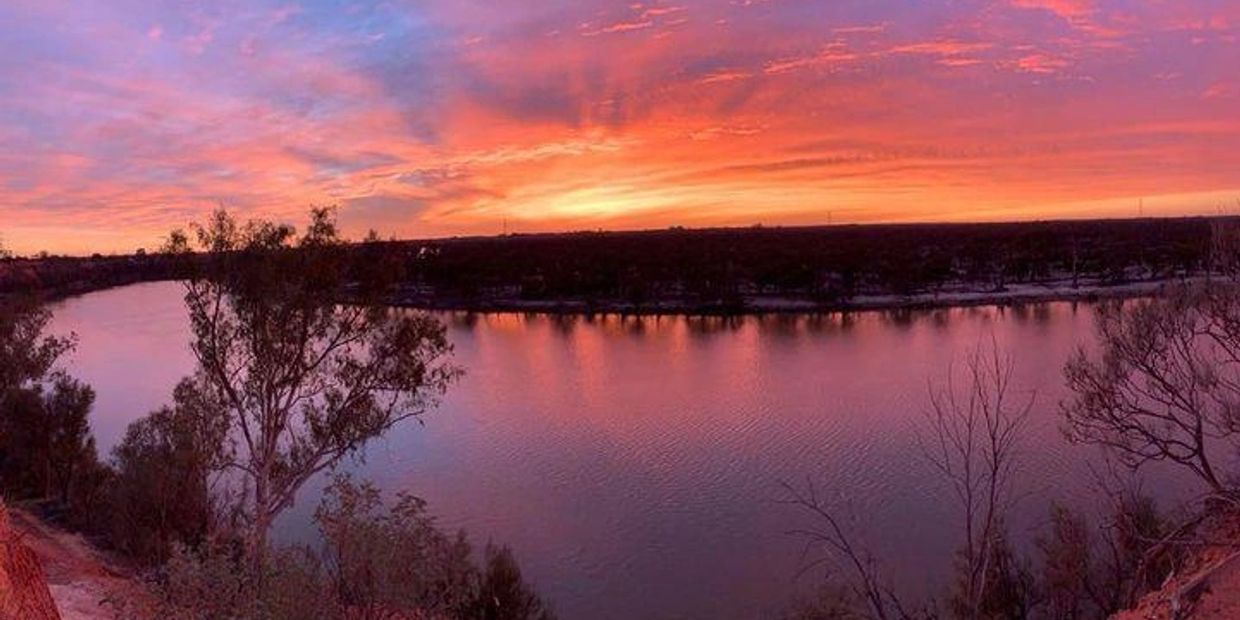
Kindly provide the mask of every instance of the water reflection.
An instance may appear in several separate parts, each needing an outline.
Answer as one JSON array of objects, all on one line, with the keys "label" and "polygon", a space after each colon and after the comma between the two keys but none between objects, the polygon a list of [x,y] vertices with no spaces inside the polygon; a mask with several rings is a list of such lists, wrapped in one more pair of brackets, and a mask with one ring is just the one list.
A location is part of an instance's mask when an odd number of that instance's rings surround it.
[{"label": "water reflection", "polygon": [[[951,362],[991,337],[1017,356],[1016,389],[1038,394],[1024,456],[1021,509],[1013,517],[1013,532],[1026,539],[1043,523],[1049,501],[1085,501],[1089,453],[1063,443],[1055,410],[1063,391],[1059,368],[1075,346],[1089,339],[1092,313],[1074,304],[1038,304],[1012,308],[974,307],[935,310],[720,317],[447,313],[443,315],[466,376],[422,425],[404,425],[373,446],[360,470],[386,488],[409,490],[426,499],[448,526],[465,526],[478,538],[511,543],[529,574],[566,618],[750,618],[763,616],[796,592],[800,542],[786,535],[798,513],[774,503],[779,480],[813,479],[857,516],[856,529],[887,562],[899,587],[917,594],[940,585],[957,537],[949,489],[919,462],[916,434],[926,404],[927,380],[944,376]],[[99,391],[95,426],[104,452],[115,443],[128,422],[167,401],[175,381],[192,369],[180,288],[174,284],[155,284],[104,292],[66,302],[57,309],[56,327],[82,338],[71,369]],[[316,500],[312,484],[281,526],[287,537],[304,536]]]},{"label": "water reflection", "polygon": [[990,324],[1002,320],[1043,325],[1074,317],[1082,307],[1079,302],[1065,302],[922,309],[902,308],[883,310],[815,313],[773,313],[743,316],[698,315],[691,316],[615,314],[596,313],[592,314],[501,313],[493,314],[459,311],[440,313],[445,322],[455,330],[470,331],[482,327],[494,330],[538,330],[549,326],[552,333],[569,339],[579,327],[638,337],[676,327],[696,336],[731,335],[753,327],[767,337],[839,336],[863,324],[877,324],[883,327],[904,330],[927,324],[937,329],[947,329],[962,321]]}]

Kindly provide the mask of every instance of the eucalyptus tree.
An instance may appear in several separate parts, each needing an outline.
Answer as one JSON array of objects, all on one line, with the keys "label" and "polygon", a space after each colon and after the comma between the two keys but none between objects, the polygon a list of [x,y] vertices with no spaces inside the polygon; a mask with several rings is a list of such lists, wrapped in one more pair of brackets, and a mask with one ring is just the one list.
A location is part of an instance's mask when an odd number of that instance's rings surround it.
[{"label": "eucalyptus tree", "polygon": [[70,489],[84,460],[93,460],[94,450],[87,419],[94,397],[91,389],[56,370],[57,362],[76,345],[74,336],[56,336],[47,334],[52,312],[32,295],[0,297],[0,489],[25,495],[50,497],[57,490],[61,500],[67,501]]},{"label": "eucalyptus tree", "polygon": [[198,375],[229,427],[229,468],[239,472],[245,488],[239,505],[254,566],[261,567],[266,552],[268,533],[275,518],[292,504],[299,489],[311,478],[348,457],[361,457],[366,444],[402,421],[419,417],[433,407],[460,371],[450,363],[451,349],[441,322],[426,313],[400,310],[385,305],[386,295],[399,280],[400,262],[374,240],[352,247],[341,238],[332,209],[313,209],[307,229],[299,236],[291,226],[261,220],[241,224],[222,208],[189,233],[174,231],[165,250],[186,260],[189,274],[185,297],[192,328],[191,347],[199,365]]},{"label": "eucalyptus tree", "polygon": [[59,359],[74,346],[75,341],[72,336],[51,336],[46,333],[52,314],[47,308],[28,298],[6,299],[0,297],[0,402],[13,390],[26,387],[47,377]]}]

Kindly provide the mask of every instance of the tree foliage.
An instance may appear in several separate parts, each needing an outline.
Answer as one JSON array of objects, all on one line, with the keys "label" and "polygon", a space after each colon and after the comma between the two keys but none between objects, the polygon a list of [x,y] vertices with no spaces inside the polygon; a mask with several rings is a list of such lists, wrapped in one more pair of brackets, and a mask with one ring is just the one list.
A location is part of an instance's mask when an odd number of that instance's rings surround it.
[{"label": "tree foliage", "polygon": [[28,387],[47,378],[57,361],[75,345],[73,336],[61,337],[46,335],[46,329],[52,317],[51,312],[31,298],[0,299],[0,399],[13,390]]},{"label": "tree foliage", "polygon": [[426,502],[403,492],[391,508],[385,508],[380,492],[370,483],[356,483],[346,477],[336,477],[327,489],[323,500],[315,514],[315,520],[324,539],[324,557],[336,595],[343,604],[359,608],[418,608],[432,614],[446,614],[464,609],[469,604],[472,573],[469,545],[462,532],[453,537],[440,531],[426,511]]},{"label": "tree foliage", "polygon": [[50,336],[46,332],[52,313],[31,298],[0,300],[0,489],[9,494],[25,497],[56,498],[63,502],[69,501],[77,483],[96,461],[94,442],[90,432],[88,416],[95,397],[92,389],[55,369],[57,361],[76,344],[74,338]]},{"label": "tree foliage", "polygon": [[1064,620],[1089,620],[1105,618],[1134,604],[1138,597],[1157,587],[1174,567],[1176,553],[1161,553],[1157,543],[1170,533],[1168,524],[1151,498],[1132,490],[1112,494],[1111,512],[1100,522],[1091,522],[1083,513],[1058,505],[1052,506],[1050,528],[1035,541],[1040,557],[1040,573],[1043,610],[1046,617]]},{"label": "tree foliage", "polygon": [[122,441],[113,451],[112,463],[115,473],[109,495],[109,533],[113,545],[143,565],[155,565],[167,560],[176,545],[199,546],[217,529],[221,517],[217,484],[231,456],[227,418],[221,414],[222,406],[199,380],[188,378],[180,382],[173,392],[174,406],[162,408],[129,425]]},{"label": "tree foliage", "polygon": [[554,620],[554,614],[524,579],[510,549],[488,545],[481,565],[474,563],[472,549],[463,533],[450,534],[438,528],[420,500],[404,494],[390,507],[372,485],[338,475],[328,487],[315,516],[323,542],[321,551],[308,547],[274,548],[257,570],[235,546],[210,542],[195,549],[178,546],[151,584],[152,600],[130,600],[123,617],[143,620],[166,619],[262,618],[268,620],[296,620],[311,617],[335,620],[406,618],[437,618],[459,620]]},{"label": "tree foliage", "polygon": [[[243,473],[251,491],[243,506],[253,552],[261,556],[272,520],[293,502],[297,490],[310,478],[348,456],[357,456],[366,443],[401,421],[421,415],[436,402],[458,371],[446,361],[451,351],[442,323],[425,313],[397,311],[385,305],[384,294],[400,275],[365,264],[354,269],[330,209],[315,209],[308,228],[299,237],[290,226],[259,220],[242,225],[221,209],[208,222],[193,229],[198,248],[205,253],[188,280],[186,298],[193,332],[192,349],[198,361],[200,379],[220,404],[238,448],[229,465]],[[187,234],[173,234],[169,250],[184,255],[191,251]]]},{"label": "tree foliage", "polygon": [[549,235],[517,235],[394,243],[409,265],[408,281],[424,289],[414,302],[472,307],[507,299],[623,304],[639,309],[664,301],[692,310],[730,310],[750,296],[767,295],[808,300],[843,308],[857,295],[933,293],[955,282],[986,290],[1050,281],[1116,284],[1134,278],[1172,278],[1201,273],[1212,265],[1206,249],[1211,235],[1211,219],[1196,218],[1121,221],[1067,221],[1027,223],[809,227],[686,230],[675,229],[635,232],[583,232]]},{"label": "tree foliage", "polygon": [[0,447],[3,457],[0,467],[0,479],[6,492],[20,496],[56,499],[67,503],[79,478],[97,462],[94,440],[90,432],[88,416],[94,400],[92,388],[63,375],[58,375],[47,383],[12,391],[0,404]]}]

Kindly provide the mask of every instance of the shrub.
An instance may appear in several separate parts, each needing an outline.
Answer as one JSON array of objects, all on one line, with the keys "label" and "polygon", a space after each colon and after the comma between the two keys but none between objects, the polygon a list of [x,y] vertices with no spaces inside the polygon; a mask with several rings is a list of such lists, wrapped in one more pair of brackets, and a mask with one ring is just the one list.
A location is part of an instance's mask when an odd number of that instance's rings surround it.
[{"label": "shrub", "polygon": [[781,620],[864,620],[869,616],[858,611],[861,607],[851,589],[830,584],[823,584],[818,590],[811,595],[796,602],[780,616]]},{"label": "shrub", "polygon": [[268,555],[266,568],[260,578],[255,577],[252,566],[239,545],[211,541],[194,550],[175,543],[167,561],[151,578],[150,598],[132,599],[117,602],[117,617],[129,620],[220,620],[227,619],[300,620],[306,618],[345,618],[324,587],[317,559],[303,549],[284,549]]},{"label": "shrub", "polygon": [[554,615],[524,580],[510,549],[487,545],[482,569],[471,561],[471,548],[463,533],[448,535],[437,528],[421,500],[402,494],[390,509],[384,509],[381,496],[371,483],[355,483],[345,476],[334,479],[315,515],[325,544],[320,552],[304,546],[279,549],[265,555],[261,571],[256,571],[243,542],[210,539],[194,549],[173,542],[168,561],[151,578],[152,601],[123,601],[121,617],[139,620],[170,619],[177,620],[240,619],[289,620],[309,617],[342,620],[411,618],[473,620],[553,620]]},{"label": "shrub", "polygon": [[1067,620],[1104,618],[1133,604],[1139,596],[1157,587],[1177,561],[1179,550],[1173,548],[1155,549],[1156,543],[1167,535],[1168,527],[1151,498],[1134,492],[1127,492],[1116,497],[1112,513],[1101,526],[1091,525],[1084,515],[1059,506],[1052,507],[1050,533],[1036,541],[1042,559],[1041,584],[1048,617]]},{"label": "shrub", "polygon": [[967,599],[969,574],[969,564],[962,558],[958,565],[957,584],[949,600],[949,608],[955,618],[998,620],[1017,620],[1031,617],[1033,607],[1036,603],[1036,580],[1027,562],[1012,549],[1005,529],[1000,524],[989,547],[988,555],[982,564],[982,587],[976,591],[977,601]]},{"label": "shrub", "polygon": [[94,441],[90,431],[88,416],[95,397],[91,388],[65,375],[56,375],[50,385],[39,384],[10,391],[0,402],[0,472],[5,492],[19,497],[55,499],[63,505],[68,504],[82,473],[90,470],[97,461]]},{"label": "shrub", "polygon": [[1093,542],[1088,524],[1083,516],[1061,506],[1052,506],[1051,519],[1051,530],[1048,536],[1037,539],[1037,547],[1042,557],[1041,577],[1048,614],[1053,618],[1068,620],[1097,617],[1101,610],[1097,601],[1098,597],[1093,554]]},{"label": "shrub", "polygon": [[165,407],[130,425],[122,442],[113,452],[115,475],[108,492],[110,537],[113,544],[141,564],[154,565],[166,560],[176,544],[196,547],[211,533],[216,513],[211,484],[221,471],[228,445],[225,439],[228,429],[222,417],[213,413],[220,406],[192,379],[185,379],[174,390],[174,407]]},{"label": "shrub", "polygon": [[364,609],[381,608],[418,609],[433,615],[466,608],[473,597],[475,570],[470,561],[470,547],[462,531],[452,537],[440,531],[426,512],[426,502],[409,495],[400,494],[394,506],[385,512],[380,492],[368,481],[358,484],[346,477],[337,477],[328,488],[315,517],[325,543],[323,556],[337,597],[346,606]]},{"label": "shrub", "polygon": [[484,567],[477,592],[473,593],[471,602],[462,618],[473,620],[551,620],[555,617],[551,610],[525,582],[515,558],[508,547],[498,547],[488,544],[486,548]]}]

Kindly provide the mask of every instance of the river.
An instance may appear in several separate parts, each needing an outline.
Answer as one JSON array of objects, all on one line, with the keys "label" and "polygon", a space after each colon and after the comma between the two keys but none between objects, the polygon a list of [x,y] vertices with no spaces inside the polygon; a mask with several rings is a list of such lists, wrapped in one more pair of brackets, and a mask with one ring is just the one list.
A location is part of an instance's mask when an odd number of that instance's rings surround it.
[{"label": "river", "polygon": [[[564,619],[771,618],[820,573],[801,574],[803,541],[787,532],[805,523],[800,512],[781,502],[780,482],[812,483],[837,507],[854,535],[872,549],[899,590],[912,597],[939,593],[959,536],[950,488],[922,456],[917,436],[924,433],[929,384],[959,370],[965,356],[992,339],[1015,360],[1014,388],[1035,403],[1020,451],[1019,500],[1010,520],[1014,537],[1026,547],[1044,524],[1051,500],[1090,507],[1092,448],[1069,445],[1060,434],[1058,404],[1066,395],[1060,372],[1073,349],[1091,344],[1092,309],[1086,304],[1048,303],[1012,308],[987,307],[814,316],[784,315],[736,319],[583,317],[510,314],[444,314],[458,364],[468,373],[421,423],[405,424],[370,446],[365,463],[353,467],[388,490],[407,490],[425,499],[445,526],[466,528],[479,545],[490,539],[512,546],[526,573]],[[194,369],[180,284],[155,282],[99,292],[56,304],[55,332],[75,331],[80,343],[66,366],[99,393],[92,424],[104,455],[120,439],[128,422],[169,401],[174,382]],[[285,540],[308,540],[320,482],[315,481],[278,526]],[[1156,475],[1147,483],[1160,497],[1175,498],[1187,492],[1173,475]]]}]

